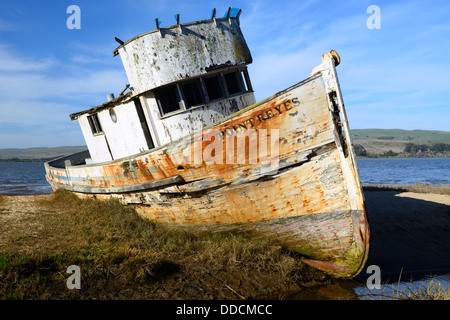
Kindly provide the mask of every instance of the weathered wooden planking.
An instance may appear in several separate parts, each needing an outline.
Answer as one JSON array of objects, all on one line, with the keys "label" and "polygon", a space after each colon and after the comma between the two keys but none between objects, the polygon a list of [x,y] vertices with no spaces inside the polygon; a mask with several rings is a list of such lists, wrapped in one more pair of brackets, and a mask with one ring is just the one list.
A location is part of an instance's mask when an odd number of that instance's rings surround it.
[{"label": "weathered wooden planking", "polygon": [[[359,229],[355,230],[354,224],[359,224],[359,216],[364,215],[364,211],[355,211],[350,209],[347,191],[343,186],[344,178],[340,165],[337,147],[328,146],[314,152],[320,153],[308,161],[279,174],[271,179],[236,185],[226,185],[206,192],[169,194],[153,191],[112,195],[126,204],[132,204],[144,216],[152,220],[177,225],[199,231],[247,231],[254,235],[269,237],[292,251],[299,252],[308,257],[307,262],[328,272],[332,268],[334,276],[344,276],[357,273],[363,264],[366,239]],[[97,195],[98,198],[107,199],[111,195]],[[78,194],[82,197],[87,194]]]},{"label": "weathered wooden planking", "polygon": [[[304,81],[266,100],[238,112],[217,124],[185,138],[145,153],[111,162],[80,166],[69,166],[64,169],[52,168],[52,162],[46,164],[47,178],[54,189],[65,188],[76,192],[80,197],[117,198],[125,204],[134,205],[141,214],[153,220],[199,231],[246,231],[253,235],[268,237],[305,256],[307,262],[317,268],[339,277],[355,276],[361,270],[367,258],[369,239],[369,231],[359,177],[348,131],[348,127],[333,61],[332,54],[327,54],[317,72]],[[270,151],[266,157],[251,161],[254,151],[254,139],[258,150],[264,143]],[[247,134],[249,140],[247,144],[235,143],[231,149],[227,149],[227,140]],[[260,133],[266,134],[268,140],[262,143],[258,139]],[[246,155],[246,161],[240,161],[241,155]]]},{"label": "weathered wooden planking", "polygon": [[[226,181],[231,181],[237,170],[250,170],[260,165],[260,163],[242,165],[237,162],[238,155],[245,155],[249,158],[248,144],[246,149],[239,149],[236,142],[232,152],[234,156],[234,165],[227,164],[226,140],[246,134],[245,128],[256,131],[266,130],[269,142],[272,129],[279,130],[278,136],[279,158],[283,159],[294,153],[314,147],[334,140],[332,119],[328,109],[327,99],[321,77],[314,77],[281,95],[262,104],[252,106],[244,112],[204,131],[202,135],[192,135],[162,148],[132,157],[102,164],[79,166],[70,166],[63,170],[49,171],[50,180],[60,184],[90,186],[103,188],[133,185],[166,178],[177,175],[181,175],[185,181],[195,181],[210,176],[223,176]],[[223,155],[222,164],[198,162],[196,156],[205,157],[204,151],[211,143],[210,136],[219,133],[223,136]]]}]

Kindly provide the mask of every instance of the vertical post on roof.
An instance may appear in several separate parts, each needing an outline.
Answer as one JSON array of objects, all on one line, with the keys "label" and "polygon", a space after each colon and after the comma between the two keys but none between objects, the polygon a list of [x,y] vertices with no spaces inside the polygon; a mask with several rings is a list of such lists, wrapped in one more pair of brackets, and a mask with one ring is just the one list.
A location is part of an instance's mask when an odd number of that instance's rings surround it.
[{"label": "vertical post on roof", "polygon": [[157,17],[155,20],[156,21],[156,25],[157,29],[161,36],[161,33],[158,19]]},{"label": "vertical post on roof", "polygon": [[241,10],[240,8],[236,16],[237,21],[239,22],[239,18],[242,12],[242,8]]},{"label": "vertical post on roof", "polygon": [[216,13],[216,9],[214,8],[212,12],[212,14],[211,18],[214,22],[215,26],[216,25],[216,21],[215,17]]},{"label": "vertical post on roof", "polygon": [[180,18],[180,14],[176,14],[175,16],[174,14],[174,17],[177,23],[178,28],[181,34],[181,29]]},{"label": "vertical post on roof", "polygon": [[232,8],[230,7],[229,7],[226,18],[227,18],[230,25],[231,25],[231,22],[230,17]]}]

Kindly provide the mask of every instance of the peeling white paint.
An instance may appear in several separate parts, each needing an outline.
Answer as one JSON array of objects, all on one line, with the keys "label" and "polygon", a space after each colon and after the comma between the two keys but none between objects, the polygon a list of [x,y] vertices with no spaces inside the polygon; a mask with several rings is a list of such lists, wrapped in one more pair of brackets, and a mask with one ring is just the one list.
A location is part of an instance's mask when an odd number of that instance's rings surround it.
[{"label": "peeling white paint", "polygon": [[134,89],[135,94],[139,94],[163,85],[206,74],[209,70],[224,65],[232,66],[249,64],[253,61],[250,52],[243,36],[237,19],[218,19],[214,20],[208,20],[177,26],[163,28],[137,36],[118,48],[118,52],[121,58],[130,84]]},{"label": "peeling white paint", "polygon": [[[92,164],[123,158],[149,150],[152,146],[148,144],[136,107],[136,101],[140,102],[151,139],[155,148],[184,137],[220,121],[226,117],[255,103],[255,99],[245,66],[252,62],[251,54],[241,32],[238,19],[232,18],[200,21],[156,30],[137,36],[115,50],[121,57],[131,88],[128,96],[120,96],[114,101],[86,111],[71,115],[71,119],[78,119],[80,126],[91,156]],[[163,85],[177,83],[188,79],[223,72],[236,72],[241,92],[230,96],[225,88],[225,98],[210,102],[205,96],[204,103],[186,110],[182,101],[180,110],[165,115],[161,113],[154,91]],[[87,118],[89,114],[97,114],[103,130],[101,134],[93,133]],[[110,108],[114,111],[117,119],[116,123],[111,119]],[[225,81],[223,74],[220,81]],[[205,86],[201,91],[205,94]]]},{"label": "peeling white paint", "polygon": [[82,115],[78,119],[87,145],[91,155],[92,161],[95,163],[108,161],[125,157],[132,154],[136,154],[144,151],[149,150],[141,126],[134,102],[132,100],[125,103],[117,105],[112,109],[116,112],[117,122],[113,122],[109,113],[109,109],[105,109],[97,113],[103,130],[103,134],[93,134],[87,119],[87,114]]}]

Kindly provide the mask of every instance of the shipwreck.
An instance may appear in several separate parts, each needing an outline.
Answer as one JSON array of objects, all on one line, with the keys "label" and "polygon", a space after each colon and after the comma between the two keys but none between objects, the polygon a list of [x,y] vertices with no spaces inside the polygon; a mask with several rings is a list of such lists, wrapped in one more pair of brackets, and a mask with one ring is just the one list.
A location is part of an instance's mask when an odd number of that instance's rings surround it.
[{"label": "shipwreck", "polygon": [[181,24],[178,16],[174,26],[161,28],[156,18],[156,29],[139,35],[125,42],[116,39],[120,44],[112,53],[121,58],[129,83],[118,96],[108,95],[108,101],[96,107],[72,114],[70,118],[79,122],[88,150],[53,160],[45,163],[46,177],[53,189],[67,189],[79,196],[103,199],[116,198],[125,205],[132,205],[145,218],[198,232],[244,232],[251,236],[269,238],[291,251],[299,253],[306,263],[335,277],[353,277],[361,271],[368,257],[369,241],[369,228],[358,170],[350,138],[348,123],[336,70],[341,57],[333,50],[322,55],[322,61],[307,78],[260,102],[256,103],[247,67],[253,60],[240,28],[240,10],[230,8],[224,17],[217,18],[215,9],[210,19]]}]

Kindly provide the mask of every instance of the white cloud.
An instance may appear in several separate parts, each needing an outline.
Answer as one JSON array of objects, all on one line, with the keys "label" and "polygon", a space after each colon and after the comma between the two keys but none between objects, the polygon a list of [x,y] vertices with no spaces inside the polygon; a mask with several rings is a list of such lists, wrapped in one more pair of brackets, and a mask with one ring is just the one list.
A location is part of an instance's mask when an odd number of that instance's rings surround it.
[{"label": "white cloud", "polygon": [[[105,102],[107,93],[117,93],[123,90],[127,81],[124,69],[112,68],[99,68],[98,64],[93,68],[84,68],[77,65],[65,64],[55,59],[26,57],[17,54],[8,46],[0,44],[0,95],[3,99],[0,103],[0,134],[1,147],[9,146],[22,147],[77,144],[85,144],[77,123],[70,120],[69,114],[80,111]],[[16,133],[8,132],[14,129],[18,129]]]},{"label": "white cloud", "polygon": [[[241,28],[252,53],[254,63],[248,67],[257,100],[261,100],[306,78],[314,67],[320,64],[322,53],[335,49],[340,54],[342,62],[337,70],[340,80],[351,128],[390,127],[448,130],[449,114],[444,106],[448,106],[448,77],[450,66],[445,54],[450,51],[450,42],[447,35],[450,30],[445,5],[432,5],[420,2],[381,3],[381,30],[367,30],[366,25],[368,1],[333,2],[325,4],[316,0],[296,2],[263,0],[242,2]],[[65,58],[26,56],[11,46],[0,42],[0,122],[32,127],[48,123],[53,125],[46,127],[45,140],[39,143],[37,135],[28,141],[37,145],[47,144],[51,140],[66,144],[64,137],[54,133],[68,130],[76,136],[77,124],[69,120],[68,113],[76,112],[104,102],[108,93],[122,91],[127,81],[120,59],[111,57],[114,44],[110,41],[94,44],[78,40],[71,43],[63,43],[72,50]],[[154,27],[154,18],[159,17],[165,27],[174,23],[173,14],[180,13],[182,22],[192,21],[191,17],[208,19],[212,8],[217,7],[217,16],[222,16],[230,4],[217,0],[196,6],[176,1],[161,1],[156,4],[141,0],[137,7],[151,8],[151,19],[145,23],[121,23],[119,37],[138,34],[135,28],[150,29]],[[0,18],[0,31],[17,27]],[[138,16],[131,8],[124,16],[128,18]],[[26,143],[28,139],[17,136],[19,141]]]},{"label": "white cloud", "polygon": [[47,58],[37,59],[30,57],[21,57],[8,47],[4,45],[0,45],[0,87],[0,93],[3,98],[13,97],[17,99],[25,100],[29,99],[66,98],[70,99],[83,100],[85,96],[104,92],[104,96],[111,90],[121,90],[127,82],[125,73],[123,69],[115,68],[108,68],[102,69],[97,66],[94,68],[86,68],[75,65],[65,64],[56,60]]},{"label": "white cloud", "polygon": [[[450,102],[447,96],[450,65],[443,53],[450,51],[450,42],[446,36],[450,28],[442,9],[418,2],[381,5],[382,22],[380,30],[368,30],[366,24],[367,14],[363,3],[358,5],[353,4],[348,11],[342,8],[332,17],[326,14],[303,16],[301,10],[289,5],[267,7],[263,5],[254,6],[249,16],[245,16],[241,25],[253,55],[254,63],[248,68],[258,101],[307,77],[310,71],[321,62],[321,54],[332,49],[337,50],[341,57],[341,64],[337,69],[348,112],[350,123],[360,128],[373,127],[384,127],[396,124],[396,127],[448,130],[449,112],[441,112]],[[313,10],[310,5],[318,7],[313,3],[302,3],[310,14]]]},{"label": "white cloud", "polygon": [[25,57],[20,57],[18,53],[9,46],[4,44],[0,44],[0,72],[22,72],[39,71],[43,71],[47,70],[52,67],[54,67],[57,63],[56,61],[49,58],[38,59]]}]

